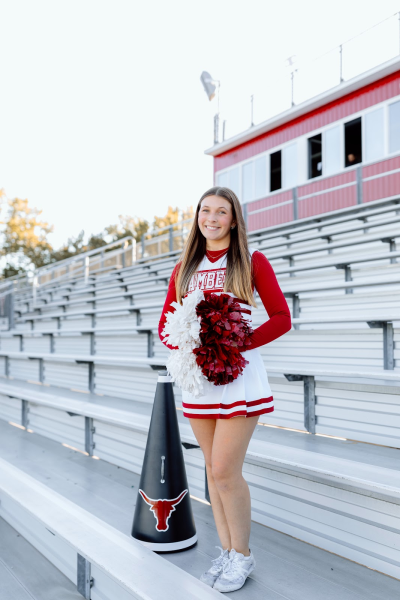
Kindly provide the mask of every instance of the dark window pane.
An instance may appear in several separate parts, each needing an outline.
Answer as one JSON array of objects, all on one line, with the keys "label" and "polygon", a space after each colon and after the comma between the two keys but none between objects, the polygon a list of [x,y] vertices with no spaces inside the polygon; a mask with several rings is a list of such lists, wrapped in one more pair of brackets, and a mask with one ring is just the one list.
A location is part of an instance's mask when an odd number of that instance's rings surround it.
[{"label": "dark window pane", "polygon": [[318,134],[308,139],[308,177],[313,178],[322,175],[322,134]]},{"label": "dark window pane", "polygon": [[271,192],[276,190],[281,189],[282,185],[281,180],[282,168],[281,151],[277,151],[270,155],[270,190]]},{"label": "dark window pane", "polygon": [[360,117],[349,122],[344,125],[345,143],[345,167],[351,166],[361,162],[362,160],[361,124],[361,117]]}]

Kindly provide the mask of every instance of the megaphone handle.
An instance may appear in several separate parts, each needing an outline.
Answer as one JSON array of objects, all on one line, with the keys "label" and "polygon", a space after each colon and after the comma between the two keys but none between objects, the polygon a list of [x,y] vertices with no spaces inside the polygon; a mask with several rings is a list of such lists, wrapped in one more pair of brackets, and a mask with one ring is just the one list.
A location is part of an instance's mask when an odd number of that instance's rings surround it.
[{"label": "megaphone handle", "polygon": [[165,456],[161,456],[161,483],[165,483],[164,474],[164,466]]}]

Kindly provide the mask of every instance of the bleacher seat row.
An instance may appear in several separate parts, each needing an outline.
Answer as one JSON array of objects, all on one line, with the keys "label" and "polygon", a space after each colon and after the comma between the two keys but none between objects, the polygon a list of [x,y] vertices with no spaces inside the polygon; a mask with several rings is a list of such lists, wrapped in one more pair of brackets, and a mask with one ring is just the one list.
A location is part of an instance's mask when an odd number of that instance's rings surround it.
[{"label": "bleacher seat row", "polygon": [[[275,412],[260,417],[257,433],[253,436],[245,459],[244,474],[251,490],[253,520],[400,579],[400,483],[397,454],[400,447],[400,265],[395,242],[400,236],[399,204],[387,202],[344,214],[288,224],[252,234],[250,243],[264,252],[274,268],[293,315],[293,329],[288,334],[261,349],[275,399]],[[27,288],[19,291],[14,300],[14,328],[0,334],[0,419],[70,446],[140,474],[158,370],[164,366],[168,352],[158,339],[157,328],[168,280],[177,258],[177,252],[88,277],[53,282],[37,289],[35,299]],[[176,404],[191,494],[201,499],[207,499],[204,461],[187,420],[182,417],[181,393],[175,388]],[[254,313],[255,326],[268,318],[262,305]],[[9,487],[15,485],[8,469],[3,465]]]}]

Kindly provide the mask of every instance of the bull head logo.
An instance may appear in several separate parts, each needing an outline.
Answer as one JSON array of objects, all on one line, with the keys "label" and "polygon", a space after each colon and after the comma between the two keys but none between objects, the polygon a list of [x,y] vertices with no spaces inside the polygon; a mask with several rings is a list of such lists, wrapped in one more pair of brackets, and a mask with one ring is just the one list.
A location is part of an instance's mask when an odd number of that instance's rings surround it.
[{"label": "bull head logo", "polygon": [[139,489],[139,492],[146,503],[152,507],[149,509],[153,512],[157,522],[155,527],[159,531],[167,531],[169,527],[168,521],[173,511],[176,511],[175,506],[181,502],[181,501],[188,492],[187,488],[176,498],[171,500],[167,499],[151,499],[145,494],[143,490]]}]

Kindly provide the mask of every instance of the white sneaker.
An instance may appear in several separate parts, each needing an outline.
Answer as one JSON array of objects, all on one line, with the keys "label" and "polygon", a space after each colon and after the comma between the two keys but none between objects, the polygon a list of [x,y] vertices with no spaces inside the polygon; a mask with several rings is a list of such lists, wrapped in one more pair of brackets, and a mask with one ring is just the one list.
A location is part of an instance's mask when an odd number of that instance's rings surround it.
[{"label": "white sneaker", "polygon": [[244,584],[248,576],[254,569],[256,565],[256,562],[250,549],[250,556],[246,557],[241,553],[236,552],[236,550],[232,549],[229,554],[229,559],[224,566],[221,574],[213,586],[217,591],[224,592],[230,592],[240,589]]},{"label": "white sneaker", "polygon": [[211,568],[200,576],[200,580],[205,583],[212,588],[216,580],[222,572],[224,566],[229,560],[229,553],[228,549],[224,550],[218,546],[214,547],[221,549],[221,554],[216,559],[212,559],[213,564]]}]

